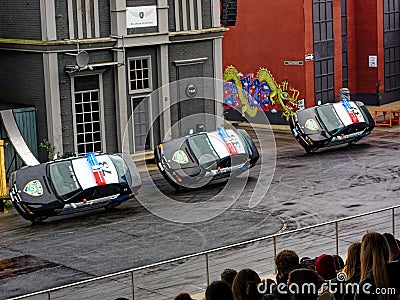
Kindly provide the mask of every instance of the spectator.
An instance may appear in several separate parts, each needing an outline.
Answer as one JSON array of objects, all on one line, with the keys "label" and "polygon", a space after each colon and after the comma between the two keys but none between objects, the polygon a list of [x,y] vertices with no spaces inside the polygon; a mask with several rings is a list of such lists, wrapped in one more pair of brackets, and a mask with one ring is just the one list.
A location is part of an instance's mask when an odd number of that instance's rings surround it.
[{"label": "spectator", "polygon": [[328,285],[322,285],[323,282],[332,280],[336,279],[336,271],[335,260],[333,256],[327,254],[323,254],[316,258],[315,266],[315,270],[321,278],[320,282],[322,286],[320,288],[318,291],[318,300],[326,300],[335,299],[334,296],[329,289]]},{"label": "spectator", "polygon": [[276,281],[277,285],[273,290],[273,294],[276,299],[281,300],[286,300],[290,299],[287,293],[282,293],[282,288],[278,289],[277,287],[282,284],[286,285],[287,283],[289,273],[295,269],[304,268],[299,262],[299,258],[296,252],[292,250],[283,250],[277,255],[275,260],[277,271]]},{"label": "spectator", "polygon": [[182,292],[178,294],[174,299],[175,300],[195,300],[193,299],[192,299],[189,293],[186,292]]},{"label": "spectator", "polygon": [[230,287],[232,287],[233,281],[236,275],[237,275],[237,271],[233,269],[225,269],[221,274],[221,280],[226,282]]},{"label": "spectator", "polygon": [[306,256],[306,257],[301,258],[300,261],[300,265],[301,265],[306,268],[311,268],[309,269],[315,270],[315,259],[313,259],[309,257]]},{"label": "spectator", "polygon": [[260,277],[254,270],[250,269],[242,269],[236,276],[233,282],[232,288],[234,300],[261,300],[263,296],[262,294],[258,292],[258,286],[261,281]]},{"label": "spectator", "polygon": [[317,258],[315,262],[315,270],[323,279],[327,280],[331,280],[335,278],[336,278],[336,271],[335,260],[333,256],[327,254],[323,254],[318,257]]},{"label": "spectator", "polygon": [[[400,262],[398,261],[390,262],[390,255],[388,243],[383,235],[375,232],[370,232],[363,236],[361,247],[361,272],[360,293],[355,296],[354,300],[390,300],[399,299],[400,293]],[[394,295],[382,294],[383,288],[387,291],[388,287],[395,288],[396,294]]]},{"label": "spectator", "polygon": [[361,274],[360,271],[361,265],[360,261],[361,243],[359,242],[355,242],[348,247],[347,254],[346,264],[342,271],[345,275],[345,278],[342,278],[339,274],[338,278],[341,279],[336,281],[340,287],[335,294],[336,300],[353,300],[356,292],[355,287],[353,288],[354,284],[359,283]]},{"label": "spectator", "polygon": [[399,260],[400,260],[400,249],[398,245],[394,236],[390,233],[384,233],[383,235],[385,238],[388,244],[390,252],[390,257],[392,261]]},{"label": "spectator", "polygon": [[224,281],[220,280],[222,281],[215,281],[210,284],[207,288],[205,294],[205,300],[234,300],[233,295],[231,287],[229,284]]},{"label": "spectator", "polygon": [[361,269],[360,255],[361,251],[361,243],[359,242],[355,242],[348,247],[346,263],[345,267],[344,267],[343,271],[346,275],[346,280],[349,282],[359,282],[361,274],[360,275]]},{"label": "spectator", "polygon": [[333,255],[335,264],[336,273],[341,272],[344,267],[344,262],[341,256],[337,255]]},{"label": "spectator", "polygon": [[295,300],[318,300],[318,292],[317,292],[319,284],[319,279],[318,275],[315,271],[308,268],[299,268],[301,269],[296,269],[290,272],[288,276],[288,284],[291,297],[288,299]]}]

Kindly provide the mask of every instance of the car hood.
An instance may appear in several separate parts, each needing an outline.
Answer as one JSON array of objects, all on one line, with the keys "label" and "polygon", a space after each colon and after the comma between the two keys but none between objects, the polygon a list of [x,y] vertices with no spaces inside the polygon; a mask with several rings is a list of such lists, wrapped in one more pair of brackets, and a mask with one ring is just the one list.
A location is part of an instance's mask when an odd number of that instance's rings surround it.
[{"label": "car hood", "polygon": [[186,175],[192,176],[196,175],[200,172],[200,168],[196,159],[191,152],[189,147],[187,141],[186,137],[182,137],[166,142],[162,144],[162,149],[161,154],[168,164],[172,170],[185,172]]},{"label": "car hood", "polygon": [[39,164],[41,165],[24,167],[19,170],[16,173],[14,180],[15,187],[14,188],[14,192],[18,193],[20,200],[27,203],[38,204],[47,204],[52,202],[57,201],[54,192],[50,188],[50,184],[48,181],[46,174],[46,164]]},{"label": "car hood", "polygon": [[308,135],[313,134],[320,134],[322,130],[326,130],[321,126],[323,126],[318,119],[316,114],[316,110],[313,106],[312,108],[310,108],[299,111],[296,113],[299,125],[304,132],[304,133]]}]

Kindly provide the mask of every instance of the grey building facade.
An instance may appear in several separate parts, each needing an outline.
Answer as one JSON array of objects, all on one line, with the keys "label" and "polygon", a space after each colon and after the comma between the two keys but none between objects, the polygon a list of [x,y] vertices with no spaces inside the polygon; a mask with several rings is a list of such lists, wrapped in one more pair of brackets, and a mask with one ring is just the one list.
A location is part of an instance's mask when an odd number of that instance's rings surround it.
[{"label": "grey building facade", "polygon": [[[186,85],[190,85],[190,78],[203,77],[222,79],[222,36],[226,29],[220,26],[220,0],[25,0],[19,1],[3,0],[0,16],[0,100],[36,108],[36,121],[39,142],[46,138],[52,142],[57,152],[64,153],[70,151],[79,154],[92,151],[115,152],[126,150],[124,139],[128,136],[128,152],[133,153],[143,153],[149,151],[166,136],[185,132],[188,128],[170,129],[182,118],[191,114],[204,113],[222,116],[222,105],[198,97],[187,101],[179,101],[182,93],[170,87],[170,82],[181,81]],[[222,87],[217,85],[212,88],[212,97],[222,99]],[[199,86],[199,90],[206,89],[209,93],[209,87]],[[45,160],[45,153],[40,153],[40,159]],[[206,120],[202,126],[211,126]],[[156,97],[148,97],[155,93]]]}]

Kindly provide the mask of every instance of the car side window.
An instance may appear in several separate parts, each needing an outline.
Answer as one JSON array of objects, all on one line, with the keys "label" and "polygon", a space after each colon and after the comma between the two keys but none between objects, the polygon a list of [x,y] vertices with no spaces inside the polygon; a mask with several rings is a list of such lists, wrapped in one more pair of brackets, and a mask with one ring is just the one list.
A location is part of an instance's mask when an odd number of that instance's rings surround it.
[{"label": "car side window", "polygon": [[81,188],[79,184],[76,179],[72,170],[72,165],[70,161],[61,161],[50,164],[49,171],[49,175],[52,185],[54,188],[56,193],[61,199],[65,201],[74,196]]}]

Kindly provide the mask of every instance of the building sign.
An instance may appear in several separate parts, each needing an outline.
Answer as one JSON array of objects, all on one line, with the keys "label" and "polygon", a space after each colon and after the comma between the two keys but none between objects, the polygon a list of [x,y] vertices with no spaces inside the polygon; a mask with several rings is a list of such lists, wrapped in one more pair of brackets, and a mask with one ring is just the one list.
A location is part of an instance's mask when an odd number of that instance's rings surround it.
[{"label": "building sign", "polygon": [[370,55],[369,58],[369,67],[374,68],[378,67],[377,66],[377,56],[375,55]]},{"label": "building sign", "polygon": [[308,61],[313,61],[314,59],[314,54],[306,54],[305,56],[305,60]]},{"label": "building sign", "polygon": [[157,10],[156,6],[141,6],[137,7],[127,7],[126,15],[127,23],[127,28],[133,28],[150,27],[157,26]]},{"label": "building sign", "polygon": [[304,65],[304,62],[302,61],[284,61],[284,65]]}]

